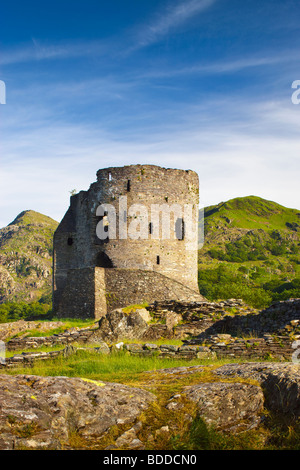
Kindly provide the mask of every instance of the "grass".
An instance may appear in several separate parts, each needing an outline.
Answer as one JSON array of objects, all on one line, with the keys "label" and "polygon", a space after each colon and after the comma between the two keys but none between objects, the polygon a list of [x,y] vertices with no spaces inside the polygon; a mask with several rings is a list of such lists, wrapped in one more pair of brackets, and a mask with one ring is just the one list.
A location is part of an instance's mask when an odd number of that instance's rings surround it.
[{"label": "grass", "polygon": [[127,314],[134,312],[138,309],[143,309],[150,305],[146,302],[145,302],[141,304],[135,304],[127,306],[122,309],[124,313],[128,313]]},{"label": "grass", "polygon": [[[200,365],[214,368],[228,363],[241,362],[240,359],[231,358],[209,359],[197,359],[191,360],[161,357],[157,355],[145,356],[139,356],[131,355],[124,351],[118,351],[112,352],[109,356],[92,351],[78,350],[75,354],[68,357],[60,356],[56,358],[43,361],[36,361],[33,366],[23,366],[5,370],[5,372],[12,375],[21,374],[26,374],[42,376],[59,376],[76,377],[113,382],[127,383],[140,383],[142,379],[142,375],[147,371],[154,371],[161,369],[176,367]],[[58,346],[56,350],[62,348]],[[43,347],[43,351],[48,349]],[[34,349],[35,353],[39,349]],[[51,350],[55,348],[47,348]],[[15,350],[12,354],[16,354]]]},{"label": "grass", "polygon": [[222,216],[225,216],[231,220],[231,225],[241,228],[254,229],[261,225],[270,230],[281,229],[285,229],[286,222],[298,221],[297,215],[299,210],[287,208],[272,201],[270,201],[254,196],[249,196],[232,199],[224,203],[206,208],[206,212],[211,211],[214,219],[218,221],[222,222]]},{"label": "grass", "polygon": [[[8,374],[27,374],[43,376],[55,376],[82,377],[94,380],[100,380],[114,382],[128,383],[128,381],[139,382],[139,375],[148,370],[154,370],[164,368],[182,366],[187,365],[186,360],[176,360],[155,356],[139,357],[128,355],[122,351],[112,353],[109,357],[95,352],[77,351],[76,354],[67,358],[59,357],[52,360],[42,361],[38,361],[31,367],[21,367],[6,370]],[[198,360],[188,362],[188,365],[200,364]]]}]

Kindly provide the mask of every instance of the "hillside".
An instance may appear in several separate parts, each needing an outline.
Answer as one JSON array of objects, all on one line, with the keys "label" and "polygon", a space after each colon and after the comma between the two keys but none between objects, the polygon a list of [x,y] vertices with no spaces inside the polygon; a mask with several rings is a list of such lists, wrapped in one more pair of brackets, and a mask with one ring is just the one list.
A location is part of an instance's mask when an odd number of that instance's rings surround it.
[{"label": "hillside", "polygon": [[[266,306],[273,300],[285,299],[291,295],[296,296],[300,286],[300,257],[299,253],[300,239],[300,211],[282,206],[274,202],[253,196],[231,199],[230,200],[204,209],[204,218],[205,242],[203,247],[199,252],[199,281],[201,293],[214,300],[220,296],[241,297],[258,307]],[[226,284],[226,289],[220,289]],[[231,285],[231,295],[228,293]]]},{"label": "hillside", "polygon": [[22,211],[7,227],[0,229],[0,302],[18,300],[22,300],[26,301],[38,299],[42,296],[51,293],[52,275],[52,247],[53,235],[58,223],[51,218],[31,210]]}]

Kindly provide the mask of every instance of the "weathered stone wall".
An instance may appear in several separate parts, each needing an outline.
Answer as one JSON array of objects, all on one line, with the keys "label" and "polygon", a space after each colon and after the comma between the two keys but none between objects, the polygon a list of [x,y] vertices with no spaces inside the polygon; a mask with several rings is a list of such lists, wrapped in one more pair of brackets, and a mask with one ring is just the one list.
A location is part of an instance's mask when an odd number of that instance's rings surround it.
[{"label": "weathered stone wall", "polygon": [[25,366],[37,360],[44,360],[54,358],[60,355],[67,355],[81,349],[88,351],[98,352],[102,354],[110,354],[117,350],[123,350],[128,354],[144,357],[153,355],[162,357],[191,360],[196,359],[209,359],[227,357],[231,358],[266,359],[271,358],[283,361],[292,362],[292,356],[295,351],[292,347],[292,342],[284,337],[276,338],[262,338],[250,340],[243,340],[235,341],[232,337],[231,340],[220,337],[212,338],[210,344],[204,345],[188,344],[184,344],[180,346],[169,344],[158,345],[150,342],[140,343],[117,343],[117,347],[103,342],[93,348],[74,348],[69,346],[76,341],[83,344],[90,341],[93,337],[88,333],[81,333],[77,334],[69,334],[62,335],[58,338],[43,339],[37,338],[29,338],[25,341],[12,341],[8,346],[8,350],[14,349],[21,345],[24,350],[41,347],[46,345],[49,346],[60,345],[66,347],[57,351],[43,352],[25,352],[18,354],[6,359],[6,363],[1,367],[12,367],[21,365]]},{"label": "weathered stone wall", "polygon": [[61,317],[69,318],[73,317],[84,318],[88,318],[93,317],[97,319],[106,315],[106,313],[116,308],[123,307],[134,304],[139,304],[145,302],[150,303],[155,300],[174,299],[179,300],[189,298],[190,300],[200,301],[204,299],[199,293],[172,279],[157,272],[145,270],[119,268],[109,269],[96,267],[96,268],[71,269],[66,272],[64,284],[60,286],[59,296],[56,296],[55,312]]},{"label": "weathered stone wall", "polygon": [[297,337],[300,333],[300,299],[292,299],[276,302],[266,309],[259,311],[244,304],[242,300],[236,299],[229,299],[219,302],[197,301],[193,302],[172,300],[168,301],[156,301],[148,307],[156,318],[163,318],[169,312],[175,312],[181,315],[184,323],[176,328],[177,336],[182,337],[186,334],[197,336],[200,342],[209,336],[220,334],[227,333],[235,337],[244,336],[261,337],[272,334]]},{"label": "weathered stone wall", "polygon": [[[200,294],[177,281],[157,272],[133,269],[123,269],[105,269],[105,287],[108,306],[107,311],[133,304],[138,304],[143,302],[152,303],[155,299],[164,300],[174,299],[179,300],[188,298],[191,300],[200,301],[204,299]],[[101,268],[95,268],[96,279]]]},{"label": "weathered stone wall", "polygon": [[[56,294],[54,297],[54,310],[60,317],[69,318],[88,318],[98,314],[95,311],[95,277],[93,268],[83,268],[81,269],[72,269],[57,273],[57,281],[58,279]],[[105,315],[105,303],[103,306],[104,311],[103,312]],[[100,300],[98,299],[98,309]]]},{"label": "weathered stone wall", "polygon": [[[191,360],[196,358],[203,359],[213,358],[217,355],[207,347],[192,345],[187,345],[177,346],[165,344],[166,345],[159,345],[152,343],[138,344],[140,343],[125,344],[121,343],[116,346],[110,346],[104,342],[94,347],[75,347],[70,344],[75,341],[75,338],[65,337],[59,344],[66,346],[62,349],[45,352],[35,351],[37,352],[23,352],[20,354],[16,354],[6,359],[5,364],[0,364],[0,368],[10,368],[20,366],[27,366],[34,363],[35,361],[51,359],[61,356],[66,357],[79,351],[96,352],[102,354],[110,354],[114,353],[118,350],[122,350],[131,355],[136,355],[144,357],[153,355],[163,357]],[[40,346],[40,341],[35,341],[36,338],[30,338],[26,344],[31,348]],[[51,346],[51,340],[46,345]]]},{"label": "weathered stone wall", "polygon": [[[80,273],[73,280],[72,294],[61,293],[70,288],[69,270],[94,268],[139,270],[158,273],[176,281],[198,293],[197,269],[198,247],[198,217],[199,185],[197,173],[187,170],[167,169],[152,165],[132,165],[124,167],[103,169],[97,172],[97,181],[91,185],[88,191],[82,191],[71,197],[70,206],[54,235],[53,280],[53,309],[60,315],[70,307],[70,312],[75,311],[77,282],[79,294],[83,292],[81,284]],[[164,238],[161,230],[162,220],[153,223],[150,230],[152,208],[155,204],[172,206],[174,204],[183,209],[188,204],[192,209],[192,228],[195,235],[191,242],[187,236],[180,240],[174,224],[183,219],[185,214],[171,213],[170,238]],[[96,229],[102,218],[95,213],[100,204],[109,204],[116,212],[116,235],[106,240],[101,240],[96,233]],[[135,223],[138,231],[143,224],[149,231],[145,240],[141,237],[134,239],[129,236],[129,230]],[[100,306],[94,305],[94,299],[87,298],[86,302],[89,306],[89,316],[99,315]],[[133,210],[137,216],[129,210],[134,204],[142,206],[147,212],[138,212],[138,206]],[[131,289],[132,283],[122,283],[121,292]],[[122,230],[127,232],[127,238],[122,237]],[[121,277],[125,282],[125,276],[119,276],[119,286]],[[170,298],[166,287],[166,299]],[[113,221],[108,220],[108,224],[112,227]],[[85,317],[87,306],[82,310]],[[120,204],[120,198],[127,204]]]},{"label": "weathered stone wall", "polygon": [[210,351],[215,353],[219,357],[230,357],[235,358],[239,357],[246,358],[261,358],[265,359],[270,358],[274,358],[280,360],[286,360],[291,362],[293,354],[295,351],[292,346],[293,340],[286,336],[279,336],[273,337],[270,335],[260,338],[242,339],[244,338],[235,338],[228,334],[220,334],[215,336],[212,336],[202,343],[208,347]]}]

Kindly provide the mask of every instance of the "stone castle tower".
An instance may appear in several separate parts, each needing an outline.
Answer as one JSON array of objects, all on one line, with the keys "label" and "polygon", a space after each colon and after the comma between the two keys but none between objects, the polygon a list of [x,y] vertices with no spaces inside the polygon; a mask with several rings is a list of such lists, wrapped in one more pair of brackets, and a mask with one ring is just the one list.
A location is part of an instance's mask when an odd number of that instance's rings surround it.
[{"label": "stone castle tower", "polygon": [[114,308],[128,305],[157,300],[203,300],[198,291],[197,270],[198,248],[198,212],[199,184],[197,174],[190,170],[167,169],[152,165],[131,165],[122,167],[101,169],[97,173],[97,181],[91,185],[88,191],[82,191],[70,197],[70,206],[54,235],[53,278],[53,307],[58,316],[88,318],[99,318]]}]

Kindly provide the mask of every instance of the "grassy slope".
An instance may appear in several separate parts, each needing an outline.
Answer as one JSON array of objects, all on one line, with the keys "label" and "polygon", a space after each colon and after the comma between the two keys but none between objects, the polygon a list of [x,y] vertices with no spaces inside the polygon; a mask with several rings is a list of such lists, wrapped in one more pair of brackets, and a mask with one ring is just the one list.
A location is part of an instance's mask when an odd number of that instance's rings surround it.
[{"label": "grassy slope", "polygon": [[51,291],[52,251],[53,235],[58,223],[52,219],[37,212],[29,210],[21,213],[6,227],[0,229],[0,301],[15,300],[31,300]]},{"label": "grassy slope", "polygon": [[[205,245],[199,252],[200,288],[203,294],[212,299],[224,297],[240,297],[257,307],[264,306],[276,299],[271,290],[266,288],[268,283],[272,283],[274,289],[281,290],[280,285],[287,284],[300,277],[300,258],[299,254],[300,238],[300,211],[287,208],[276,203],[252,196],[229,200],[229,201],[205,208]],[[222,284],[227,284],[226,289],[221,289]],[[214,290],[209,287],[215,284]],[[229,290],[231,284],[231,296]],[[268,294],[264,296],[264,291]]]},{"label": "grassy slope", "polygon": [[[271,201],[266,200],[255,196],[250,196],[246,197],[236,198],[223,203],[223,202],[216,206],[212,206],[205,208],[205,213],[207,224],[212,226],[213,222],[229,226],[248,229],[255,229],[262,228],[266,230],[287,230],[286,223],[294,222],[299,223],[300,220],[299,215],[300,211],[295,209],[290,209]],[[230,225],[224,218],[231,219]]]}]

